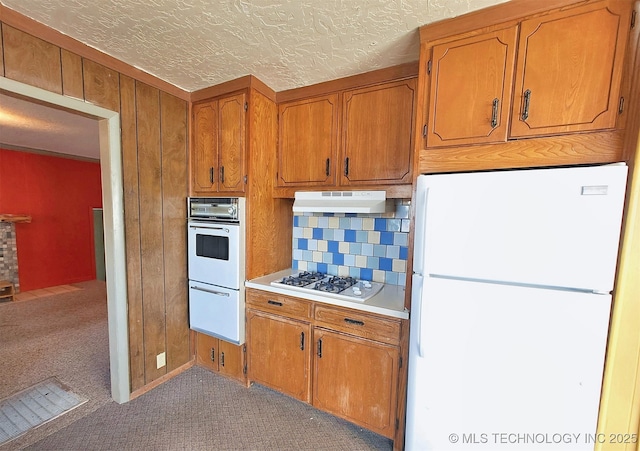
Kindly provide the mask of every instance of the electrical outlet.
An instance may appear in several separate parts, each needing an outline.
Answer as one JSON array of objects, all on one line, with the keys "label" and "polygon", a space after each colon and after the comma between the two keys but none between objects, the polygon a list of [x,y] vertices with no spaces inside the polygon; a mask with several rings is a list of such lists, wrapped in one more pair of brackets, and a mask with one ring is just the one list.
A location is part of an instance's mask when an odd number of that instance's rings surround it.
[{"label": "electrical outlet", "polygon": [[166,354],[167,353],[163,352],[159,354],[158,354],[156,358],[157,362],[157,369],[159,369],[165,366],[166,364]]}]

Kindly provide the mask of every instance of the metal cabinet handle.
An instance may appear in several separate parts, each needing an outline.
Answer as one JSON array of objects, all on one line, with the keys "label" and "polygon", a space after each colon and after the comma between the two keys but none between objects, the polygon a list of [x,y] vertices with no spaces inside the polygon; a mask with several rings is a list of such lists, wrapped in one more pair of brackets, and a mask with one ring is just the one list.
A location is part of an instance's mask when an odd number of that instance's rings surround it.
[{"label": "metal cabinet handle", "polygon": [[528,88],[524,93],[523,109],[521,117],[523,121],[527,120],[529,116],[529,110],[530,104],[531,92]]},{"label": "metal cabinet handle", "polygon": [[349,175],[349,157],[348,157],[346,158],[345,159],[345,164],[344,175],[347,176]]},{"label": "metal cabinet handle", "polygon": [[304,350],[305,344],[305,336],[304,332],[301,332],[300,343],[300,349],[303,350]]},{"label": "metal cabinet handle", "polygon": [[496,128],[498,124],[498,114],[499,100],[498,98],[494,98],[492,105],[492,111],[491,126],[492,128]]},{"label": "metal cabinet handle", "polygon": [[326,160],[326,165],[325,172],[326,176],[329,176],[330,174],[330,160],[328,157]]},{"label": "metal cabinet handle", "polygon": [[322,339],[319,339],[317,345],[317,354],[318,358],[321,358],[322,356]]},{"label": "metal cabinet handle", "polygon": [[274,305],[277,306],[282,307],[283,304],[280,302],[274,301],[272,300],[268,300],[268,304]]},{"label": "metal cabinet handle", "polygon": [[210,167],[209,173],[210,183],[213,184],[214,182],[214,167]]},{"label": "metal cabinet handle", "polygon": [[229,297],[229,293],[227,293],[211,290],[206,289],[195,286],[191,286],[190,288],[196,290],[208,293],[213,294],[220,296]]},{"label": "metal cabinet handle", "polygon": [[220,169],[220,183],[223,184],[224,184],[224,166],[221,166]]},{"label": "metal cabinet handle", "polygon": [[215,348],[212,347],[211,349],[210,356],[212,362],[216,361],[215,360]]},{"label": "metal cabinet handle", "polygon": [[223,366],[225,366],[224,359],[225,361],[224,356],[224,352],[222,352],[221,355],[221,366],[225,367]]},{"label": "metal cabinet handle", "polygon": [[365,323],[363,321],[355,320],[348,318],[344,318],[344,321],[349,324],[361,326],[364,326]]}]

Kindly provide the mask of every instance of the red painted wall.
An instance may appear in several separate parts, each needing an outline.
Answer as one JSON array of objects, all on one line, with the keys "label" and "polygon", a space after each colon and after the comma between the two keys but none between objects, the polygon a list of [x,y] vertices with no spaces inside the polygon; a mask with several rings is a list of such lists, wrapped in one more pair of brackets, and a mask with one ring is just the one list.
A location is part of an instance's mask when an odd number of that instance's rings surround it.
[{"label": "red painted wall", "polygon": [[40,154],[0,149],[0,214],[26,214],[32,217],[32,223],[16,223],[16,234],[20,285],[21,291],[25,291],[95,279],[95,270],[92,208],[102,208],[100,164]]}]

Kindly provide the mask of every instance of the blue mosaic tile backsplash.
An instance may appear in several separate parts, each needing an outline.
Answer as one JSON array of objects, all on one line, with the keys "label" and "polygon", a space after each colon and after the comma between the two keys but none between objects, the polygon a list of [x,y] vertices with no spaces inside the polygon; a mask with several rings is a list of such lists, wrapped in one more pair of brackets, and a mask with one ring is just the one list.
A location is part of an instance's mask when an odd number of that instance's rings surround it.
[{"label": "blue mosaic tile backsplash", "polygon": [[382,214],[316,213],[295,214],[293,220],[293,256],[292,267],[297,270],[318,271],[333,275],[354,277],[360,279],[404,286],[406,281],[406,267],[408,255],[409,211],[409,200],[395,200],[395,211]]}]

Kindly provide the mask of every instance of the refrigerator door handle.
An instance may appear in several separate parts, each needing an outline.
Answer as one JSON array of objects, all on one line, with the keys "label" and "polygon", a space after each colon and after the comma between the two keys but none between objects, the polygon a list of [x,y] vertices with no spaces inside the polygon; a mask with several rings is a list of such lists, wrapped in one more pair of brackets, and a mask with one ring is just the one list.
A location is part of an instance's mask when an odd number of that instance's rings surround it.
[{"label": "refrigerator door handle", "polygon": [[415,327],[415,338],[419,357],[424,357],[425,356],[422,326],[423,312],[423,299],[422,297],[424,280],[422,276],[415,274],[413,278],[412,287],[412,314],[413,315],[412,327]]},{"label": "refrigerator door handle", "polygon": [[427,185],[427,180],[425,176],[419,176],[417,181],[416,199],[414,213],[415,211],[415,227],[414,250],[414,272],[420,274],[424,275],[428,272],[425,269],[424,252],[426,236],[427,206],[428,195],[429,189]]}]

